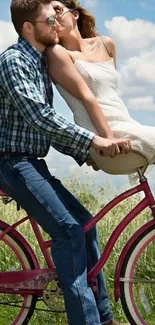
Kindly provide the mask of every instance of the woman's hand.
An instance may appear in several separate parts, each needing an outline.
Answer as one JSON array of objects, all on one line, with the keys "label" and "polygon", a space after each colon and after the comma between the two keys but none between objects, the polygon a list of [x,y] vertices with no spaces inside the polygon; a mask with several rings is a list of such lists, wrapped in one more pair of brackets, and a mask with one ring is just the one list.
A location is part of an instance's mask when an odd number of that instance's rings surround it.
[{"label": "woman's hand", "polygon": [[103,157],[109,157],[113,158],[119,154],[122,153],[126,153],[126,154],[131,151],[132,151],[133,148],[130,140],[128,139],[114,139],[116,138],[111,139],[103,138],[99,136],[95,135],[92,141],[91,145],[96,151],[96,153]]},{"label": "woman's hand", "polygon": [[117,145],[119,148],[121,154],[126,154],[131,151],[133,150],[133,146],[130,140],[128,139],[122,139],[124,138],[116,139],[114,138],[113,140]]}]

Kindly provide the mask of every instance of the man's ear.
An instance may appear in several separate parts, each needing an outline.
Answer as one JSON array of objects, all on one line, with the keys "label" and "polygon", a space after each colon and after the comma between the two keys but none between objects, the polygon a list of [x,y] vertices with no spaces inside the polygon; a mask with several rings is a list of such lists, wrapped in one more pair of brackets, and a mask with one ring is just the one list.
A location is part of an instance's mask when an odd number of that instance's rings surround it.
[{"label": "man's ear", "polygon": [[31,22],[24,22],[23,27],[23,32],[25,32],[29,34],[32,34],[33,30],[33,26]]}]

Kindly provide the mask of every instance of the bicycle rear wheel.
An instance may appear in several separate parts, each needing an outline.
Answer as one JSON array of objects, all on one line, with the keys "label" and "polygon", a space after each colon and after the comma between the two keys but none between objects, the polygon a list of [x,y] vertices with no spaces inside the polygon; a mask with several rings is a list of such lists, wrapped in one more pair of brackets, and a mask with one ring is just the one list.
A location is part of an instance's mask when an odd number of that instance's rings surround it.
[{"label": "bicycle rear wheel", "polygon": [[[31,295],[21,295],[17,294],[11,295],[13,294],[0,293],[0,325],[27,325],[33,313],[36,304],[37,298]],[[0,272],[11,271],[17,271],[21,270],[34,269],[34,264],[32,259],[29,253],[21,242],[10,232],[4,236],[0,242]],[[5,226],[0,224],[0,234],[5,230]]]},{"label": "bicycle rear wheel", "polygon": [[121,294],[121,300],[123,309],[129,321],[133,325],[155,325],[155,225],[151,225],[144,233],[142,233],[132,245],[129,250],[124,261],[121,271],[121,280],[120,284]]}]

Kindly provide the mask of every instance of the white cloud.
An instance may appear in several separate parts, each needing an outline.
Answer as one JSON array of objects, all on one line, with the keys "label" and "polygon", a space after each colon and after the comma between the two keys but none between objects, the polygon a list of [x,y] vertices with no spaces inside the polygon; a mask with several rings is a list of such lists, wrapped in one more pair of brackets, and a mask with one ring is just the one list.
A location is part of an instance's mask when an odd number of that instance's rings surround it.
[{"label": "white cloud", "polygon": [[148,52],[147,50],[136,56],[130,57],[122,62],[119,67],[120,81],[120,94],[124,96],[131,96],[135,95],[139,96],[144,94],[144,92],[150,95],[154,95],[155,72],[155,63],[154,59],[155,55],[155,49],[152,51]]},{"label": "white cloud", "polygon": [[146,1],[141,1],[140,0],[139,5],[145,9],[149,8],[148,7],[148,5]]},{"label": "white cloud", "polygon": [[145,0],[141,1],[139,1],[139,4],[143,9],[148,10],[155,10],[155,5],[153,3],[151,4],[148,3],[148,0],[147,1]]},{"label": "white cloud", "polygon": [[128,20],[124,17],[115,17],[110,21],[105,21],[106,28],[108,28],[110,36],[115,40],[116,46],[118,62],[118,69],[120,77],[120,84],[119,91],[120,95],[124,97],[128,103],[128,108],[132,109],[134,102],[136,107],[137,102],[129,101],[129,97],[136,98],[142,98],[147,93],[147,100],[149,99],[148,106],[146,101],[143,106],[141,102],[141,110],[154,110],[154,101],[155,103],[154,95],[155,73],[155,25],[154,23],[139,19],[133,20]]},{"label": "white cloud", "polygon": [[96,7],[98,3],[98,0],[85,0],[85,5],[90,8],[91,7]]},{"label": "white cloud", "polygon": [[0,30],[3,31],[0,35],[0,52],[2,52],[9,46],[16,42],[18,38],[17,33],[16,33],[12,24],[13,23],[2,21],[0,21]]},{"label": "white cloud", "polygon": [[128,101],[128,108],[132,110],[141,110],[139,111],[146,110],[152,111],[154,110],[155,112],[155,104],[153,100],[153,97],[151,96],[145,96],[147,97],[142,97],[130,98]]},{"label": "white cloud", "polygon": [[110,21],[105,21],[105,26],[109,31],[111,35],[121,46],[121,48],[123,51],[122,56],[124,52],[129,54],[129,50],[131,55],[132,52],[140,52],[140,50],[144,50],[144,49],[152,47],[155,40],[155,25],[151,22],[139,19],[129,21],[124,17],[115,17]]}]

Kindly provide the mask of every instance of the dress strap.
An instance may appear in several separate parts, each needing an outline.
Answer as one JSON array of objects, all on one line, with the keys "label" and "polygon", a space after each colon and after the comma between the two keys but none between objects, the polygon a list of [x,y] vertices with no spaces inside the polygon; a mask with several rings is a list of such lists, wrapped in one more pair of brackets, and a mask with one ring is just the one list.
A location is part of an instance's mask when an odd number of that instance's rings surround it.
[{"label": "dress strap", "polygon": [[109,52],[107,48],[103,42],[100,37],[97,37],[98,41],[100,42],[102,46],[106,51],[108,53],[109,57],[111,57]]}]

